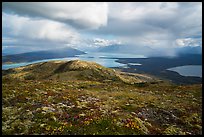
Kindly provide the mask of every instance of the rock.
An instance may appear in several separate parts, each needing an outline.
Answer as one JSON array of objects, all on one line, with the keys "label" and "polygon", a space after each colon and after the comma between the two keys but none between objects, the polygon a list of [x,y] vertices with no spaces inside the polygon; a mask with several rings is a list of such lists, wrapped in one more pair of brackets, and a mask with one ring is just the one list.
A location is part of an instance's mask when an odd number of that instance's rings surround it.
[{"label": "rock", "polygon": [[171,125],[173,126],[169,126],[168,129],[167,127],[163,133],[167,135],[185,135],[185,132],[182,132],[182,130],[174,125]]},{"label": "rock", "polygon": [[55,121],[57,120],[55,116],[50,117]]},{"label": "rock", "polygon": [[139,118],[135,117],[135,119],[134,119],[136,123],[140,128],[139,128],[144,134],[148,134],[149,132],[145,125],[146,122],[143,121]]},{"label": "rock", "polygon": [[50,107],[43,107],[42,110],[46,112],[51,112],[55,111],[55,109]]},{"label": "rock", "polygon": [[118,113],[118,110],[114,110],[116,111],[113,111],[110,113],[114,114]]},{"label": "rock", "polygon": [[81,117],[84,117],[86,115],[83,113],[78,115]]},{"label": "rock", "polygon": [[135,101],[131,99],[130,98],[129,102],[132,103]]},{"label": "rock", "polygon": [[40,127],[43,127],[47,124],[40,124]]},{"label": "rock", "polygon": [[131,112],[132,115],[136,115],[136,113],[135,112]]},{"label": "rock", "polygon": [[140,112],[136,115],[140,118],[142,117],[142,113]]}]

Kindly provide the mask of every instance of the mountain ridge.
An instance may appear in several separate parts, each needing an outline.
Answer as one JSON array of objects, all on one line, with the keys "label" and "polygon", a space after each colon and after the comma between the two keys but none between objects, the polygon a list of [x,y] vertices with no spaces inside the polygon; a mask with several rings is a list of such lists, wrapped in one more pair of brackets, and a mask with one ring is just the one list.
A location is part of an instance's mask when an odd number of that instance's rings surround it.
[{"label": "mountain ridge", "polygon": [[2,70],[3,74],[3,76],[7,76],[21,79],[34,80],[32,79],[41,80],[45,79],[54,80],[85,80],[104,81],[108,80],[113,81],[118,81],[128,83],[137,83],[142,82],[155,81],[155,79],[149,76],[147,76],[139,74],[133,74],[121,72],[110,68],[106,68],[94,62],[91,62],[79,60],[74,60],[70,61],[51,61],[39,63],[37,63],[25,66],[6,70]]},{"label": "mountain ridge", "polygon": [[2,56],[2,62],[3,64],[9,62],[13,62],[18,63],[23,62],[27,62],[39,60],[46,59],[58,58],[73,57],[76,55],[85,54],[85,52],[72,48],[68,47],[67,48],[63,48],[51,50],[47,50],[37,51],[22,53],[18,54],[8,55]]}]

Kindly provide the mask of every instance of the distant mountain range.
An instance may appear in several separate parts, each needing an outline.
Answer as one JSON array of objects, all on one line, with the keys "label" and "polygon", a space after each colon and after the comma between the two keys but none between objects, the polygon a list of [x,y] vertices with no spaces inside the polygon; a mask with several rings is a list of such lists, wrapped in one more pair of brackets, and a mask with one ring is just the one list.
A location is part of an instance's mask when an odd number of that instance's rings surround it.
[{"label": "distant mountain range", "polygon": [[112,44],[114,45],[110,45],[105,47],[99,47],[97,51],[98,52],[116,53],[134,54],[143,55],[148,55],[153,52],[153,49],[151,47],[143,46],[130,45],[118,44]]},{"label": "distant mountain range", "polygon": [[115,44],[117,45],[111,45],[103,47],[99,47],[98,50],[100,52],[117,52],[123,49],[124,47],[124,45],[119,45]]},{"label": "distant mountain range", "polygon": [[51,50],[41,51],[36,51],[24,53],[19,54],[9,55],[2,56],[2,63],[12,63],[27,62],[39,60],[46,59],[59,58],[72,57],[76,55],[85,54],[85,52],[76,49],[70,48],[66,47],[68,48],[63,48]]},{"label": "distant mountain range", "polygon": [[[143,46],[128,45],[127,47],[127,45],[123,45],[115,44],[116,45],[111,45],[104,47],[99,47],[97,51],[100,52],[117,53],[126,53],[143,54],[149,56],[149,55],[152,56],[159,56],[159,55],[158,54],[158,53],[162,54],[160,56],[162,56],[163,56],[163,55],[160,50],[161,49],[152,49],[151,47]],[[186,46],[184,47],[180,47],[176,48],[176,53],[177,55],[190,54],[202,54],[202,47],[200,46],[193,47],[191,46]]]},{"label": "distant mountain range", "polygon": [[177,48],[177,54],[181,55],[182,54],[202,54],[202,47],[200,46],[194,46],[196,47],[189,46],[185,46],[187,47],[183,47]]}]

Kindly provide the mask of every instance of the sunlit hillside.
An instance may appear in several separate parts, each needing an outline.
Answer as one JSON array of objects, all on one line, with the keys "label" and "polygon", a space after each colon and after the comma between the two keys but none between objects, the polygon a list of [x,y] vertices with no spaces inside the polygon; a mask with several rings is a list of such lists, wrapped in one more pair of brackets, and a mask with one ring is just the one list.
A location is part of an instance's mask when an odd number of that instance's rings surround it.
[{"label": "sunlit hillside", "polygon": [[[154,82],[149,76],[127,75],[122,75],[118,72],[101,66],[95,63],[76,60],[68,62],[46,62],[9,70],[3,73],[2,89],[2,134],[55,134],[59,135],[64,134],[91,134],[104,134],[108,135],[117,134],[134,134],[138,135],[143,134],[177,134],[181,135],[198,134],[202,134],[202,85],[176,86],[165,81],[161,81],[154,78]],[[122,79],[129,79],[128,83]],[[142,77],[143,81],[139,81]]]}]

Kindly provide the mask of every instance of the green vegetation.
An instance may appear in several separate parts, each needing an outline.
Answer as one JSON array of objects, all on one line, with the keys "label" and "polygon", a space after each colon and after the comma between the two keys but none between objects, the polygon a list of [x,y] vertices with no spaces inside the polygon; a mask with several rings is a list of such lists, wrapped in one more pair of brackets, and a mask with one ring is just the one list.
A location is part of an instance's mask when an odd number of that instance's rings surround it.
[{"label": "green vegetation", "polygon": [[[142,82],[134,84],[138,87],[144,87],[148,86],[148,83],[146,82]],[[154,82],[150,82],[153,83],[154,85]]]},{"label": "green vegetation", "polygon": [[[187,85],[183,86],[175,85],[165,82],[148,82],[129,84],[121,80],[114,81],[110,80],[99,80],[93,75],[89,80],[77,79],[72,80],[63,78],[68,75],[61,75],[61,73],[68,73],[66,68],[57,72],[61,76],[52,77],[56,74],[49,75],[54,79],[49,79],[45,78],[44,70],[41,68],[42,74],[43,76],[39,79],[36,75],[41,73],[35,73],[35,79],[24,80],[24,76],[29,76],[29,74],[33,74],[38,70],[24,66],[24,71],[19,71],[19,68],[15,70],[16,72],[4,73],[2,80],[2,134],[7,135],[13,134],[20,135],[92,135],[132,135],[130,134],[139,135],[159,135],[163,134],[180,135],[197,135],[202,134],[202,85]],[[51,70],[55,71],[58,67],[56,64],[55,67],[50,67]],[[76,74],[77,69],[71,72]],[[103,70],[100,71],[101,75],[106,75],[102,72]],[[51,74],[48,68],[47,72]],[[46,67],[44,66],[41,63],[41,67]],[[40,69],[38,65],[37,69]],[[32,71],[34,73],[28,73]],[[74,77],[75,75],[69,76]]]}]

